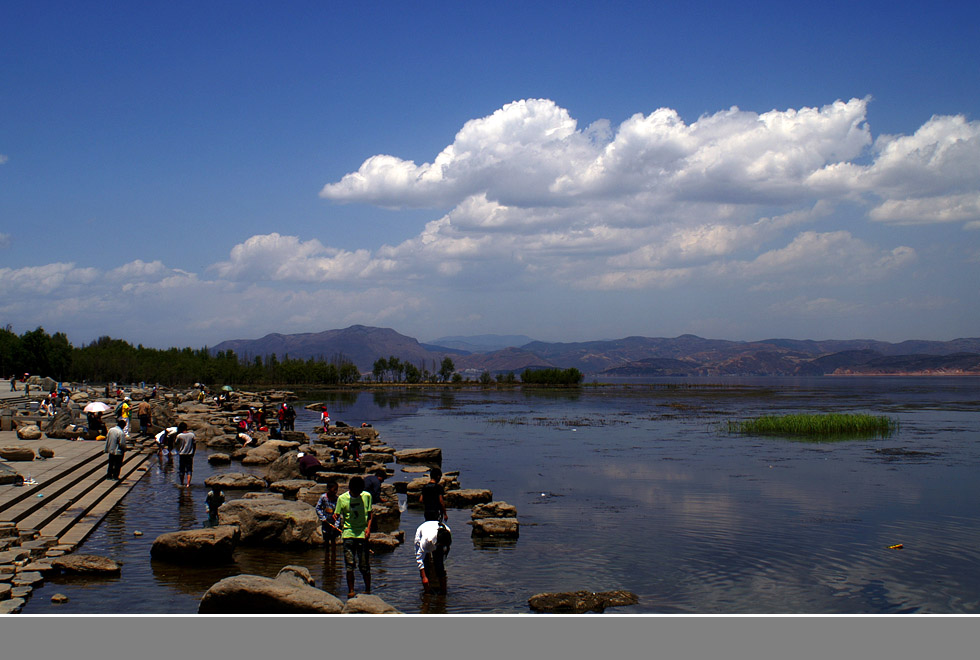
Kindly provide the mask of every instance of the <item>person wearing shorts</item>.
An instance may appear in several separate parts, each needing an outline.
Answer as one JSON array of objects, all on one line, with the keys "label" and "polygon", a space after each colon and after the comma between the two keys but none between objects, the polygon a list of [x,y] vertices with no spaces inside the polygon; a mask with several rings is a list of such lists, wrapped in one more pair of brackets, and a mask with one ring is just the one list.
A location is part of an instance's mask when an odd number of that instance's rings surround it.
[{"label": "person wearing shorts", "polygon": [[363,578],[366,594],[371,594],[371,576],[369,543],[371,522],[373,517],[371,511],[372,506],[371,495],[364,490],[364,481],[362,476],[355,476],[350,479],[348,491],[338,497],[335,513],[341,532],[348,589],[348,598],[353,598],[356,594],[354,587],[354,569],[359,569]]},{"label": "person wearing shorts", "polygon": [[193,470],[193,460],[196,447],[195,436],[193,432],[189,431],[186,422],[180,422],[178,426],[178,434],[176,437],[176,442],[178,458],[178,479],[181,486],[189,488]]}]

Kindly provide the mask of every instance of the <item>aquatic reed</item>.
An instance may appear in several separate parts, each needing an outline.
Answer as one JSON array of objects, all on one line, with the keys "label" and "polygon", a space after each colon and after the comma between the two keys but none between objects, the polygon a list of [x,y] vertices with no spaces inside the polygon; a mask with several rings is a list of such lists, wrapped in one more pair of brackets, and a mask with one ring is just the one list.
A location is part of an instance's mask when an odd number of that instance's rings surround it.
[{"label": "aquatic reed", "polygon": [[778,416],[764,416],[747,420],[728,421],[728,432],[733,433],[756,435],[769,435],[824,438],[831,437],[884,437],[892,433],[898,426],[897,421],[884,416],[877,416],[866,414],[852,414],[831,413],[827,414],[794,414]]}]

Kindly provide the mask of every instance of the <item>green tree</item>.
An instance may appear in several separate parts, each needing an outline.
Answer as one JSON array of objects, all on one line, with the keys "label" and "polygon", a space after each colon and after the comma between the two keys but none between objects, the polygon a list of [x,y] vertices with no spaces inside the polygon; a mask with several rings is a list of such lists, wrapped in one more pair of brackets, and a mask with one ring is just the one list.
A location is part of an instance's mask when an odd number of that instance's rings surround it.
[{"label": "green tree", "polygon": [[23,354],[21,344],[21,339],[12,331],[12,326],[8,324],[4,328],[0,329],[0,376],[6,377],[12,374],[21,374],[24,372],[23,361]]},{"label": "green tree", "polygon": [[340,366],[339,371],[339,379],[342,384],[352,384],[358,382],[360,379],[360,373],[356,365],[351,362],[348,362]]},{"label": "green tree", "polygon": [[395,356],[390,356],[388,359],[388,369],[391,375],[392,382],[400,382],[402,374],[404,370],[404,366],[401,360]]},{"label": "green tree", "polygon": [[439,373],[440,377],[443,382],[448,382],[455,370],[455,366],[453,360],[447,356],[443,358],[440,366]]},{"label": "green tree", "polygon": [[374,363],[372,372],[376,381],[379,382],[383,382],[384,376],[388,369],[388,361],[383,357],[377,359]]},{"label": "green tree", "polygon": [[421,382],[422,375],[418,367],[410,363],[405,363],[404,366],[405,380],[407,383],[414,384]]}]

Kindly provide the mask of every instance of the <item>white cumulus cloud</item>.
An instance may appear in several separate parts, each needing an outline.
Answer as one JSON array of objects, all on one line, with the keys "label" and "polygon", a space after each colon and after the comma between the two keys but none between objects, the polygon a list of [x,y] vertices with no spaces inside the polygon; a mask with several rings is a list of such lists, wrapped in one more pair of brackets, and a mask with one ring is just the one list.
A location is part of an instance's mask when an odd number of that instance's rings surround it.
[{"label": "white cumulus cloud", "polygon": [[809,183],[817,192],[864,195],[873,206],[869,214],[872,220],[902,224],[928,224],[940,222],[974,221],[980,218],[980,121],[969,122],[962,116],[934,116],[911,135],[882,135],[874,141],[874,160],[868,166],[845,162],[832,164],[810,175]]},{"label": "white cumulus cloud", "polygon": [[384,206],[439,206],[458,203],[474,194],[510,206],[563,205],[581,197],[640,196],[639,204],[666,199],[740,203],[798,198],[806,193],[805,179],[825,166],[859,156],[872,142],[865,120],[867,98],[838,101],[825,107],[755,113],[732,108],[686,124],[673,109],[661,108],[648,115],[637,114],[623,122],[613,135],[604,121],[582,131],[567,111],[546,98],[511,102],[487,117],[468,121],[454,139],[431,163],[417,164],[389,155],[372,156],[355,172],[323,187],[321,197],[344,202],[356,201]]},{"label": "white cumulus cloud", "polygon": [[367,250],[347,251],[325,247],[317,238],[302,242],[298,237],[271,233],[263,235],[256,235],[233,247],[228,261],[216,263],[211,267],[221,278],[250,281],[289,281],[320,282],[356,278],[369,266],[370,254]]}]

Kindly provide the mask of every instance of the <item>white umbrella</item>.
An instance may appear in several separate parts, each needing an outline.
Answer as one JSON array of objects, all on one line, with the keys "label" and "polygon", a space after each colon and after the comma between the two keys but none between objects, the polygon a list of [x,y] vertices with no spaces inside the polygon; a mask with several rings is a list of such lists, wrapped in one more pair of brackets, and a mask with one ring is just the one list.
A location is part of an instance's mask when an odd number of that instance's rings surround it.
[{"label": "white umbrella", "polygon": [[95,401],[88,404],[83,408],[83,412],[88,413],[103,413],[108,411],[112,408],[110,406],[100,401]]}]

